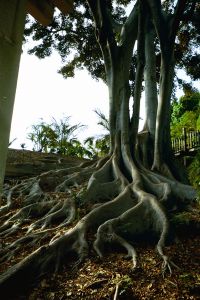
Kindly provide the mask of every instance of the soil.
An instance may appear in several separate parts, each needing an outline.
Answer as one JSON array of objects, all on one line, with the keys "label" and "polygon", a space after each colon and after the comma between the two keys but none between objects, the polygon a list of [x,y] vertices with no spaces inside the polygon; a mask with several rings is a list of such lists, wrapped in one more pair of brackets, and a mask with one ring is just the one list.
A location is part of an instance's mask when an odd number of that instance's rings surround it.
[{"label": "soil", "polygon": [[[200,299],[200,244],[199,227],[200,221],[199,210],[190,214],[190,221],[184,222],[179,222],[179,226],[175,226],[176,237],[176,241],[166,247],[167,252],[172,260],[180,269],[173,269],[172,275],[167,274],[163,277],[161,271],[161,266],[162,262],[155,250],[155,243],[151,242],[136,242],[134,245],[138,254],[138,267],[132,271],[132,261],[126,259],[124,250],[119,247],[106,248],[106,255],[101,261],[97,256],[92,247],[91,248],[89,257],[83,264],[76,267],[76,257],[72,256],[66,258],[66,264],[55,274],[47,274],[31,288],[25,292],[9,299],[5,294],[0,296],[1,300],[35,300],[94,299],[114,299],[130,299],[145,300],[156,299],[161,300],[168,299]],[[8,268],[21,260],[42,245],[35,244],[30,247],[26,245],[9,261],[0,265],[0,273],[4,272]],[[30,222],[28,222],[16,233],[0,240],[0,247],[12,243],[18,238],[24,235]],[[43,243],[46,244],[56,233],[59,235],[63,234],[68,228],[63,228],[56,231],[49,231]],[[0,224],[9,216],[15,213],[19,208],[21,199],[17,198],[15,208],[2,218]],[[73,188],[68,195],[68,198],[76,194],[82,186]],[[81,217],[86,213],[86,209],[84,208],[78,212],[77,218]],[[59,200],[67,196],[63,193],[58,193],[55,195]],[[88,238],[91,244],[93,242],[89,236]]]},{"label": "soil", "polygon": [[69,157],[64,155],[52,153],[44,153],[35,151],[25,150],[26,149],[20,150],[9,148],[8,151],[6,167],[6,178],[24,178],[32,176],[36,176],[44,172],[54,169],[68,168],[69,167],[76,166],[87,161],[88,160],[80,158],[74,157]]}]

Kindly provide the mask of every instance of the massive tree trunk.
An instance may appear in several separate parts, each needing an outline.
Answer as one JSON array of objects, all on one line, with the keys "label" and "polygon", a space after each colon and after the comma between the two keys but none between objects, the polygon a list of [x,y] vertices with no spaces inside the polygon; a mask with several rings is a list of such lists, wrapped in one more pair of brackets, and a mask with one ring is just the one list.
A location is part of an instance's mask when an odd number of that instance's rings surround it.
[{"label": "massive tree trunk", "polygon": [[158,101],[157,96],[157,91],[156,68],[156,63],[155,44],[154,46],[155,38],[155,30],[150,20],[150,16],[146,15],[146,21],[145,44],[145,71],[144,75],[145,83],[145,117],[144,130],[147,130],[150,134],[153,139],[155,135],[156,123],[156,118]]},{"label": "massive tree trunk", "polygon": [[170,102],[172,89],[174,68],[174,63],[170,56],[161,59],[161,65],[159,89],[159,97],[157,113],[156,127],[154,152],[154,156],[153,169],[163,172],[162,167],[165,162],[171,154],[170,135]]},{"label": "massive tree trunk", "polygon": [[[96,1],[87,0],[94,18],[97,39],[101,48],[105,63],[105,68],[110,100],[110,154],[97,162],[91,162],[77,167],[48,172],[34,178],[26,180],[10,189],[5,190],[7,197],[7,204],[0,210],[4,212],[15,206],[15,198],[23,196],[22,208],[7,220],[0,228],[0,235],[5,236],[15,233],[27,219],[39,216],[39,220],[30,225],[27,234],[12,244],[1,250],[1,261],[9,260],[24,242],[35,243],[44,239],[47,232],[56,230],[47,227],[51,226],[55,221],[60,220],[56,228],[66,227],[66,232],[61,236],[52,237],[48,244],[38,249],[21,262],[7,270],[0,278],[0,291],[5,293],[12,284],[12,292],[35,280],[50,270],[57,270],[66,258],[67,253],[74,252],[78,255],[79,263],[87,257],[89,249],[87,238],[87,232],[97,233],[93,246],[100,258],[105,254],[103,250],[107,243],[118,243],[126,249],[133,262],[133,269],[137,264],[136,252],[132,244],[135,238],[148,232],[156,233],[157,239],[157,250],[163,261],[163,273],[167,267],[171,273],[171,266],[175,266],[164,253],[164,246],[169,232],[169,223],[166,210],[186,205],[197,196],[193,188],[176,180],[174,175],[168,164],[168,155],[170,151],[169,124],[169,109],[173,78],[174,67],[173,56],[173,47],[168,47],[167,52],[162,37],[159,18],[161,13],[155,5],[160,1],[138,1],[123,26],[119,38],[114,31],[110,13],[107,9],[107,1],[100,0]],[[161,62],[158,110],[157,105],[155,66],[152,40],[155,33],[152,23],[154,24],[158,37],[161,41]],[[147,108],[146,130],[149,134],[138,135],[138,127],[140,103],[144,71],[145,69],[145,85]],[[133,111],[131,116],[129,108],[130,95],[129,78],[132,56],[136,39],[137,41],[137,60],[135,80]],[[76,210],[80,205],[77,199],[82,201],[90,211],[83,217],[68,231],[66,226],[71,226],[76,218]],[[79,186],[88,179],[87,189],[78,195],[76,200],[66,194],[70,186]],[[62,196],[59,202],[53,193],[58,192]],[[140,137],[145,135],[156,143],[148,143],[148,139]],[[154,58],[151,63],[151,52]],[[144,17],[148,21],[143,24]],[[174,43],[171,37],[169,43]],[[147,30],[150,23],[150,30]]]}]

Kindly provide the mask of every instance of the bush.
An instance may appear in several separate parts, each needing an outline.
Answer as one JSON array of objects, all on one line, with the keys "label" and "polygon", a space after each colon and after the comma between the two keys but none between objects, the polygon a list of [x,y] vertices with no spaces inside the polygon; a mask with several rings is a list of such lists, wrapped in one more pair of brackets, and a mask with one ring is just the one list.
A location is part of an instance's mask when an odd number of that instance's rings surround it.
[{"label": "bush", "polygon": [[188,168],[189,179],[191,184],[194,186],[198,193],[198,197],[200,200],[200,152],[199,150],[193,161]]}]

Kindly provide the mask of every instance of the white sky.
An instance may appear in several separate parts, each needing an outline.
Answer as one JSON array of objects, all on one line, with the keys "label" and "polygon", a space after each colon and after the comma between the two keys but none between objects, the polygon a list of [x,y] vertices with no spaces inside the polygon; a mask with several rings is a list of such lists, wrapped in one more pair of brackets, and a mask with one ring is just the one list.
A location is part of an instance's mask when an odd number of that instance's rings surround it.
[{"label": "white sky", "polygon": [[71,116],[70,122],[71,126],[80,123],[89,127],[79,133],[80,140],[90,136],[102,133],[101,127],[97,125],[98,119],[97,115],[92,111],[98,108],[108,116],[108,93],[106,85],[101,81],[92,80],[87,71],[79,71],[74,78],[64,79],[57,71],[60,65],[60,58],[55,54],[48,58],[40,60],[34,56],[23,53],[21,58],[15,102],[11,130],[10,141],[17,137],[17,140],[11,144],[11,148],[21,148],[20,144],[25,143],[28,149],[32,149],[32,144],[26,139],[27,133],[31,131],[31,125],[37,124],[42,117],[45,122],[50,122],[51,118],[61,119],[65,116]]}]

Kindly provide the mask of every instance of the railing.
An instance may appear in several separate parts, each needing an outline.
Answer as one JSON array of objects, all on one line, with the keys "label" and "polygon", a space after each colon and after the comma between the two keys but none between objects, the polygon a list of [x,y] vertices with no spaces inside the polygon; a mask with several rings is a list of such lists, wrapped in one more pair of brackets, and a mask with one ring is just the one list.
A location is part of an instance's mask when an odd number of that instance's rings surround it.
[{"label": "railing", "polygon": [[200,147],[200,131],[191,131],[187,132],[185,127],[184,129],[183,127],[183,133],[181,138],[175,138],[171,140],[172,144],[172,148],[175,154],[177,153],[193,151]]}]

